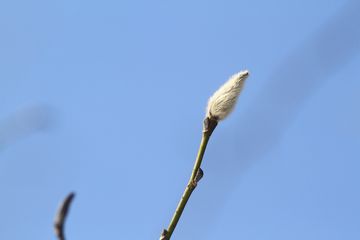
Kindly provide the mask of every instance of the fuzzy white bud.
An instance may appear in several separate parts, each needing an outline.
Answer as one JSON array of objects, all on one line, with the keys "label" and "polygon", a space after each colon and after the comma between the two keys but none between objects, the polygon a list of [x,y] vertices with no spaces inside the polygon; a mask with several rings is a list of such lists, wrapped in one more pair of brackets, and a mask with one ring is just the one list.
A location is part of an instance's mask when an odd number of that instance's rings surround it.
[{"label": "fuzzy white bud", "polygon": [[209,99],[206,112],[206,117],[219,121],[225,118],[231,113],[235,106],[239,95],[243,87],[245,81],[249,74],[250,73],[246,70],[235,74],[212,95]]}]

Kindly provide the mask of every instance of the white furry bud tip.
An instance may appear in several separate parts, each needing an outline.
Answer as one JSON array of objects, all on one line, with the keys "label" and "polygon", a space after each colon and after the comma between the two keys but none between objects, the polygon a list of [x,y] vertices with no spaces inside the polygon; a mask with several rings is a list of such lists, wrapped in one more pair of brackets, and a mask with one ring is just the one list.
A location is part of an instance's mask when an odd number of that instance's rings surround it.
[{"label": "white furry bud tip", "polygon": [[249,76],[249,72],[246,70],[235,74],[211,96],[208,102],[206,114],[206,117],[219,121],[224,119],[231,113],[234,108],[239,95],[243,87],[245,80]]}]

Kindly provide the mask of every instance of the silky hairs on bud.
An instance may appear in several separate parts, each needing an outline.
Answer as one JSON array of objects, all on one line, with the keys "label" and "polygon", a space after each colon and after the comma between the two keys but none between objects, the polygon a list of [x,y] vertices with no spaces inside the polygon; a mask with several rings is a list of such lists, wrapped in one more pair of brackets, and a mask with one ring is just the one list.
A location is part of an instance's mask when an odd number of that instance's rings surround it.
[{"label": "silky hairs on bud", "polygon": [[249,74],[250,73],[246,70],[235,74],[223,85],[210,97],[207,106],[206,117],[219,121],[224,119],[231,113],[235,106],[239,95],[243,87],[245,81]]}]

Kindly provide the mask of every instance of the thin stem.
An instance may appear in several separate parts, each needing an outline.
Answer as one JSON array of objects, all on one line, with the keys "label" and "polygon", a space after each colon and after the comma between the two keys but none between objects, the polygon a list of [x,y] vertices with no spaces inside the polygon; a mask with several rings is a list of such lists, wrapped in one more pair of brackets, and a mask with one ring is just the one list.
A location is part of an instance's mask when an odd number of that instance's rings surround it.
[{"label": "thin stem", "polygon": [[217,124],[218,121],[207,118],[204,121],[204,127],[201,141],[198,152],[192,172],[191,176],[182,196],[179,202],[175,212],[169,225],[167,230],[163,232],[162,239],[166,240],[170,239],[175,229],[178,222],[187,203],[192,193],[196,187],[198,182],[196,179],[197,174],[198,174],[207,145],[211,135]]},{"label": "thin stem", "polygon": [[55,233],[58,239],[59,240],[65,240],[64,227],[66,218],[68,214],[71,203],[75,196],[76,195],[72,192],[64,199],[60,206],[55,218],[54,227]]}]

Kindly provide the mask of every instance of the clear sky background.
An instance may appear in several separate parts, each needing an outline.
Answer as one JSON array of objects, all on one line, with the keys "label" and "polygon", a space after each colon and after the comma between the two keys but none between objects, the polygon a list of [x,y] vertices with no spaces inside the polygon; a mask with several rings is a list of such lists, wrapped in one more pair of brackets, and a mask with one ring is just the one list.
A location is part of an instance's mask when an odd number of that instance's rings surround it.
[{"label": "clear sky background", "polygon": [[52,227],[53,219],[59,203],[71,190],[77,192],[66,226],[67,240],[96,239],[158,239],[162,229],[167,227],[189,177],[200,140],[207,99],[232,73],[245,69],[251,73],[235,112],[215,130],[204,158],[203,167],[205,175],[189,202],[174,234],[173,240],[209,239],[286,240],[327,240],[360,239],[360,113],[359,109],[360,71],[360,5],[358,1],[321,0],[284,1],[88,1],[2,0],[0,7],[0,240],[55,239]]}]

